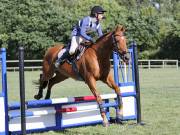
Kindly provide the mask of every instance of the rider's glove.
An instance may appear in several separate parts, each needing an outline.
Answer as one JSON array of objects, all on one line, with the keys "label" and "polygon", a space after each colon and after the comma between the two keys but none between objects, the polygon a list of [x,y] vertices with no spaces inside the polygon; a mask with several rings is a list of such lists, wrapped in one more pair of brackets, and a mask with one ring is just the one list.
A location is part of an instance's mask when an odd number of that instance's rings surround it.
[{"label": "rider's glove", "polygon": [[93,45],[96,41],[96,40],[92,38],[91,40],[90,40]]}]

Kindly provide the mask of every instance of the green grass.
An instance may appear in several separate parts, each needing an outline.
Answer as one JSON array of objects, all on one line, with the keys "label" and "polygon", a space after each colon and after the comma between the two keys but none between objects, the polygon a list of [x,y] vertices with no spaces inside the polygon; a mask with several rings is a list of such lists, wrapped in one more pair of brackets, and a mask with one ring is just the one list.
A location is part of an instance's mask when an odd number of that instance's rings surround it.
[{"label": "green grass", "polygon": [[[136,125],[134,121],[130,121],[126,122],[122,125],[113,124],[107,128],[103,128],[102,125],[91,126],[68,129],[64,131],[60,131],[56,132],[52,131],[41,133],[41,135],[59,135],[63,134],[68,135],[115,135],[119,134],[124,135],[180,135],[180,74],[180,70],[174,69],[140,69],[140,79],[141,95],[142,115],[142,119],[145,124],[144,126]],[[56,98],[70,96],[76,96],[89,95],[91,94],[87,86],[82,82],[76,81],[69,79],[62,83],[57,85],[53,87],[52,92],[52,98]],[[10,100],[16,101],[19,97],[19,90],[18,72],[8,72],[8,84],[9,96]],[[33,80],[37,80],[39,73],[38,71],[34,72],[26,72],[25,75],[26,99],[28,100],[32,99],[37,90],[32,83]],[[98,82],[97,86],[99,91],[102,93],[108,93],[113,91],[102,83]]]}]

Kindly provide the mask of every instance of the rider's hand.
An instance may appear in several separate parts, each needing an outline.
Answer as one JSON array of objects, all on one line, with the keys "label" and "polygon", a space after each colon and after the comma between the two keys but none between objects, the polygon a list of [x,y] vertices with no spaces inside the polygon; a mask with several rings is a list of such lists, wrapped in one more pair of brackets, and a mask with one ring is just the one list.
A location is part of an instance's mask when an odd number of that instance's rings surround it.
[{"label": "rider's hand", "polygon": [[95,39],[91,39],[90,43],[91,42],[93,44],[97,41]]}]

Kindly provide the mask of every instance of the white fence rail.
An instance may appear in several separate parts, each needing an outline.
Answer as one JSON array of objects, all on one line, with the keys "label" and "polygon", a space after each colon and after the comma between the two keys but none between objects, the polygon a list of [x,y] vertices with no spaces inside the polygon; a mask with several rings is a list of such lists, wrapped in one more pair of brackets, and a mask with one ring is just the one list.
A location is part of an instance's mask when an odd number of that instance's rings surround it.
[{"label": "white fence rail", "polygon": [[[40,70],[42,67],[42,60],[24,60],[24,69],[27,70],[33,71],[36,70]],[[10,71],[18,71],[19,70],[19,66],[18,65],[19,61],[17,60],[7,60],[6,64],[7,62],[7,70]]]},{"label": "white fence rail", "polygon": [[[178,64],[179,66],[178,62],[179,64],[178,60],[138,60],[139,68],[146,68],[150,69],[153,68],[177,68],[178,70]],[[42,60],[25,60],[24,62],[25,68],[24,66],[25,70],[29,70],[33,71],[35,70],[39,70],[43,67],[41,67],[42,63]],[[17,71],[19,69],[18,64],[18,60],[7,60],[7,70],[10,71]]]},{"label": "white fence rail", "polygon": [[177,68],[178,70],[178,60],[138,60],[139,67],[146,68],[150,68],[148,69],[155,68]]}]

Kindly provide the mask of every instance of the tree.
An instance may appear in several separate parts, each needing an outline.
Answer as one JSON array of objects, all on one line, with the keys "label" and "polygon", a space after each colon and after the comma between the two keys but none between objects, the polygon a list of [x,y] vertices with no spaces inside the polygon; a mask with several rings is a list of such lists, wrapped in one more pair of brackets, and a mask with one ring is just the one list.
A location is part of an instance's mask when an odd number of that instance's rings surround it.
[{"label": "tree", "polygon": [[[68,43],[71,36],[71,31],[74,25],[78,24],[78,20],[90,13],[90,9],[95,5],[100,5],[104,7],[107,11],[106,15],[106,20],[102,22],[103,33],[105,33],[112,30],[117,24],[121,24],[125,26],[127,30],[126,33],[128,41],[128,44],[133,40],[137,41],[139,53],[140,58],[156,58],[160,56],[164,50],[166,38],[173,39],[167,42],[172,44],[175,48],[179,43],[178,36],[180,32],[179,27],[180,23],[179,22],[180,15],[179,10],[180,2],[176,0],[163,1],[161,0],[142,0],[79,0],[43,0],[39,1],[35,0],[15,0],[11,1],[7,0],[0,0],[0,45],[7,48],[8,55],[8,59],[17,59],[16,55],[18,46],[23,45],[26,51],[25,56],[26,59],[42,59],[43,56],[48,47],[52,46],[56,42],[60,42],[66,44]],[[152,3],[160,3],[160,10],[155,9],[157,8]],[[173,34],[173,38],[169,37]],[[166,54],[167,58],[171,55],[167,55]]]}]

